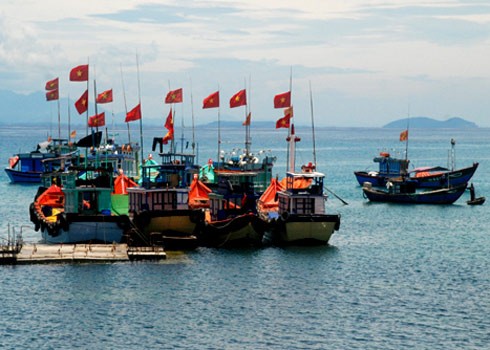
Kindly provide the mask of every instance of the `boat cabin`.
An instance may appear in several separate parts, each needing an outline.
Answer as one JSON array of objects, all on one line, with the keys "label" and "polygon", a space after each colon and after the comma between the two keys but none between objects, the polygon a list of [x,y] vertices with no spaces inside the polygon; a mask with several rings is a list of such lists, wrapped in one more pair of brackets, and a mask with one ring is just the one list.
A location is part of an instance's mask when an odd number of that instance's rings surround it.
[{"label": "boat cabin", "polygon": [[278,212],[280,215],[286,212],[293,214],[325,214],[325,201],[327,197],[323,191],[323,183],[325,175],[319,172],[297,173],[288,172],[285,179],[284,190],[277,192],[279,205]]},{"label": "boat cabin", "polygon": [[391,177],[403,175],[408,173],[409,161],[408,159],[402,159],[391,157],[389,153],[381,152],[379,156],[374,158],[373,160],[375,163],[379,163],[379,175],[384,176]]},{"label": "boat cabin", "polygon": [[209,193],[209,210],[212,221],[217,221],[240,215],[247,212],[256,212],[256,201],[259,197],[255,191],[254,185],[257,174],[254,172],[227,172],[225,173],[219,173],[217,187],[214,192]]},{"label": "boat cabin", "polygon": [[195,155],[179,153],[160,153],[162,160],[161,164],[154,163],[149,165],[144,165],[142,168],[141,179],[142,177],[141,185],[145,188],[187,188],[193,182],[194,174],[198,174],[199,170],[198,166],[194,166],[194,161]]}]

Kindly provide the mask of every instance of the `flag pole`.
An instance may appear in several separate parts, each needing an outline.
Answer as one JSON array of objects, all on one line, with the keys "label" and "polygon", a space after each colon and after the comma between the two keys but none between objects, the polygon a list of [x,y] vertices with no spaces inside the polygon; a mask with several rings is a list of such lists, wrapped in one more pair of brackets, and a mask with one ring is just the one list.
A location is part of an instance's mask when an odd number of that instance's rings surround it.
[{"label": "flag pole", "polygon": [[246,78],[244,79],[245,93],[245,98],[247,102],[245,106],[245,120],[246,124],[245,135],[245,141],[246,155],[247,159],[249,158],[250,154],[250,146],[251,142],[250,137],[250,122],[247,122],[248,113],[251,113],[251,97],[250,99],[251,92],[250,94],[251,88],[251,76],[249,76],[249,87],[248,100],[247,97],[247,89]]},{"label": "flag pole", "polygon": [[[191,106],[192,124],[192,154],[195,155],[195,128],[194,109],[193,99],[192,84],[192,79],[190,79],[191,95]],[[197,158],[196,161],[197,163]]]},{"label": "flag pole", "polygon": [[311,116],[312,132],[313,153],[313,159],[315,167],[317,166],[316,157],[316,150],[315,131],[314,118],[313,101],[312,94],[311,81],[309,81],[310,99]]},{"label": "flag pole", "polygon": [[58,145],[60,153],[61,151],[61,118],[60,105],[60,101],[59,96],[57,100],[58,114],[58,134],[59,143]]},{"label": "flag pole", "polygon": [[[89,100],[87,97],[87,101],[86,118],[86,136],[88,136],[88,128],[89,110]],[[89,59],[88,57],[87,64],[88,67],[87,72],[87,96],[88,98],[89,84],[89,79],[90,71],[89,67],[90,67],[89,63]],[[86,155],[87,157],[87,154]]]},{"label": "flag pole", "polygon": [[[140,107],[141,110],[141,89],[140,84],[139,65],[138,54],[136,54],[137,73],[138,87],[138,99]],[[140,120],[140,141],[141,155],[142,163],[144,158],[143,141],[143,135],[142,118],[142,114],[144,113],[141,113]]]},{"label": "flag pole", "polygon": [[[122,64],[120,63],[121,80],[122,84],[123,96],[125,112],[126,116],[128,111],[127,107],[127,103],[125,90],[125,86],[123,77]],[[128,142],[129,146],[131,144],[131,140],[130,131],[129,122],[126,122],[127,128],[128,138]]]},{"label": "flag pole", "polygon": [[68,141],[70,144],[71,140],[71,121],[70,106],[70,102],[69,104],[70,98],[68,94],[67,112],[68,116]]},{"label": "flag pole", "polygon": [[[221,157],[220,159],[221,145],[221,138],[220,121],[220,103],[218,106],[218,161],[218,170],[220,167],[220,163]],[[219,95],[219,91],[220,89],[218,84],[218,86],[218,97]]]},{"label": "flag pole", "polygon": [[[292,65],[290,68],[290,79],[289,90],[291,98],[292,101]],[[291,131],[293,123],[290,122],[289,124],[288,131],[288,139],[292,138],[291,137]],[[289,145],[288,144],[287,151],[287,158],[289,162],[291,162],[290,157],[290,153],[289,155],[290,149]],[[288,167],[289,170],[291,168],[291,164],[289,164]],[[292,104],[293,103],[290,103],[290,107]]]}]

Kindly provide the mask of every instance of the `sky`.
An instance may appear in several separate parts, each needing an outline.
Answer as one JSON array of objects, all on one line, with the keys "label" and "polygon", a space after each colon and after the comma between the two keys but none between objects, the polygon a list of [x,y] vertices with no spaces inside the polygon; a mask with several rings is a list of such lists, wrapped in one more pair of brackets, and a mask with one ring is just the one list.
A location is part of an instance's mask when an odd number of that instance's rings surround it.
[{"label": "sky", "polygon": [[[252,121],[276,121],[284,112],[273,107],[273,96],[291,89],[295,123],[308,124],[313,114],[317,126],[360,127],[379,127],[391,121],[409,116],[426,116],[440,120],[461,117],[483,127],[490,127],[490,32],[490,5],[489,1],[425,0],[337,0],[245,0],[241,1],[143,0],[88,0],[80,1],[42,0],[2,0],[0,7],[0,89],[26,94],[44,90],[45,83],[58,76],[60,80],[60,96],[76,99],[87,89],[85,83],[69,82],[70,69],[81,64],[90,64],[90,95],[96,80],[97,92],[113,88],[114,102],[108,108],[117,113],[130,109],[141,100],[143,120],[164,121],[171,106],[164,103],[165,96],[171,89],[184,88],[184,102],[176,106],[176,118],[194,116],[197,124],[218,120],[218,109],[202,109],[203,98],[216,91],[220,91],[219,115],[222,120],[243,121],[248,108],[252,114]],[[229,109],[229,98],[243,88],[247,89],[248,106]]]}]

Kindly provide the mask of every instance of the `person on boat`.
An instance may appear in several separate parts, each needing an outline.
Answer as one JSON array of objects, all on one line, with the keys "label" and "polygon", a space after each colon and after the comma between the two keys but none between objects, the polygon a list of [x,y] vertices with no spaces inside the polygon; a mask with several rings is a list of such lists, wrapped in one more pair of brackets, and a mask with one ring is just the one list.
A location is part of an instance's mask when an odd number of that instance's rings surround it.
[{"label": "person on boat", "polygon": [[475,192],[473,183],[472,182],[469,189],[470,191],[470,199],[471,201],[475,200]]}]

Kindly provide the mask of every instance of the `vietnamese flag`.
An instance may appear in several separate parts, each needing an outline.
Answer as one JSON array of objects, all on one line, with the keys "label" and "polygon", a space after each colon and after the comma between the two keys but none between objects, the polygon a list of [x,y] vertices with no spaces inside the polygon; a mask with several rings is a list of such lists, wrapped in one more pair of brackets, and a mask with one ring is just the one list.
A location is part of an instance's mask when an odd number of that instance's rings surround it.
[{"label": "vietnamese flag", "polygon": [[246,120],[241,124],[244,126],[249,126],[251,123],[251,113],[250,111],[246,117]]},{"label": "vietnamese flag", "polygon": [[281,118],[276,121],[276,129],[281,128],[289,128],[290,126],[290,122],[291,116],[288,114]]},{"label": "vietnamese flag", "polygon": [[219,91],[217,91],[206,97],[203,101],[203,109],[220,107],[219,106]]},{"label": "vietnamese flag", "polygon": [[110,89],[98,94],[96,101],[96,102],[100,104],[113,102],[113,98],[112,89]]},{"label": "vietnamese flag", "polygon": [[70,138],[75,138],[76,136],[76,130],[73,130],[70,134]]},{"label": "vietnamese flag", "polygon": [[173,116],[172,109],[170,109],[170,111],[167,117],[165,124],[165,128],[166,128],[170,131],[171,129],[173,133],[174,127],[173,120]]},{"label": "vietnamese flag", "polygon": [[89,67],[88,65],[81,65],[72,69],[70,72],[69,80],[72,81],[88,81]]},{"label": "vietnamese flag", "polygon": [[138,105],[128,112],[127,113],[125,121],[126,122],[134,121],[142,119],[141,118],[141,106],[139,103]]},{"label": "vietnamese flag", "polygon": [[162,143],[166,145],[167,144],[169,143],[167,142],[174,139],[174,132],[173,128],[170,130],[169,130],[162,140]]},{"label": "vietnamese flag", "polygon": [[279,94],[274,97],[274,108],[285,108],[290,107],[291,101],[291,92],[290,91],[283,93]]},{"label": "vietnamese flag", "polygon": [[247,104],[246,99],[246,90],[244,89],[242,90],[241,90],[231,97],[230,102],[230,108],[234,108],[240,106],[246,105]]},{"label": "vietnamese flag", "polygon": [[75,106],[79,114],[81,114],[87,111],[88,107],[88,90],[86,90],[79,99],[75,102]]},{"label": "vietnamese flag", "polygon": [[100,127],[105,125],[105,112],[102,112],[102,113],[89,117],[88,124],[89,127]]},{"label": "vietnamese flag", "polygon": [[406,131],[402,131],[400,134],[400,141],[407,141],[408,139],[408,130],[404,130]]},{"label": "vietnamese flag", "polygon": [[182,88],[178,88],[180,89],[170,91],[166,96],[165,101],[165,103],[169,104],[172,103],[182,103],[183,101],[183,90]]},{"label": "vietnamese flag", "polygon": [[58,89],[56,89],[46,92],[46,99],[47,101],[58,100],[59,98],[59,93]]},{"label": "vietnamese flag", "polygon": [[48,81],[45,86],[45,90],[50,91],[55,90],[59,88],[59,78],[55,78],[55,79]]}]

